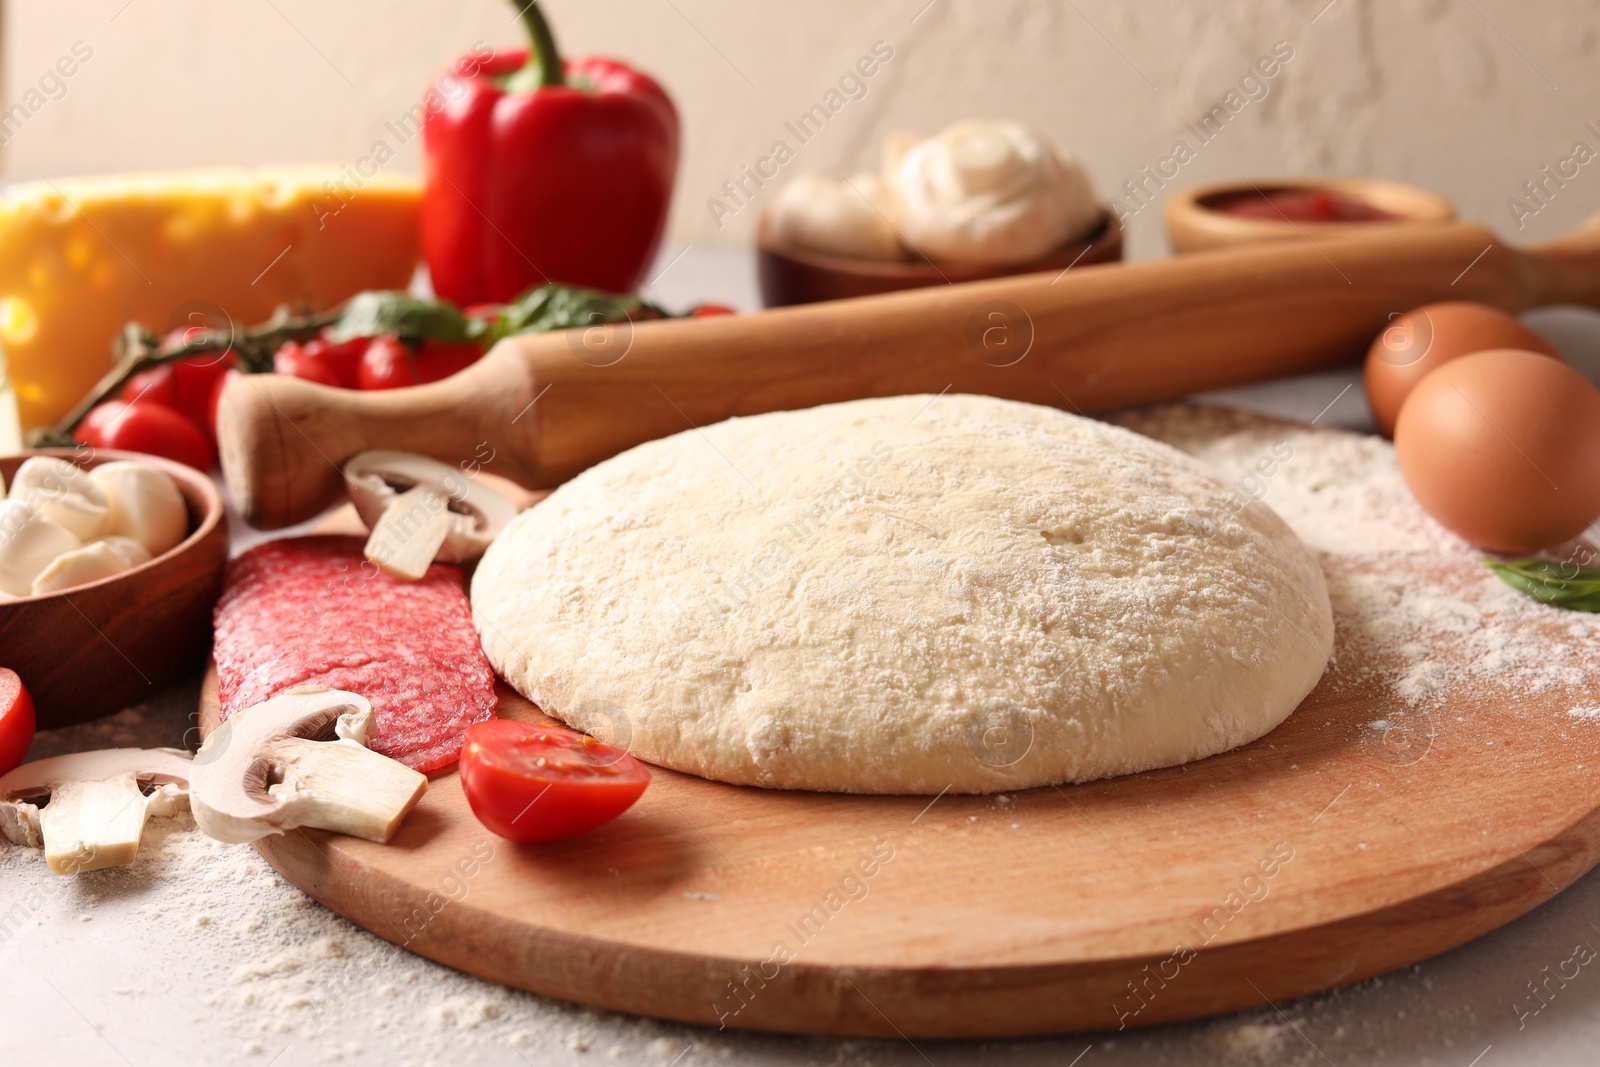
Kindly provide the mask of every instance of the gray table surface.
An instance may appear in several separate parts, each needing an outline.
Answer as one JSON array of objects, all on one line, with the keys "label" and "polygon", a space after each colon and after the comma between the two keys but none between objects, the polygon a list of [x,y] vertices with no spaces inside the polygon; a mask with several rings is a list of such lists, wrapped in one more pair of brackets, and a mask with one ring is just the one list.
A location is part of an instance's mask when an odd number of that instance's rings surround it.
[{"label": "gray table surface", "polygon": [[[347,957],[338,1014],[307,1026],[292,1001],[250,1003],[261,975],[241,972],[251,961],[237,938],[218,935],[157,877],[52,878],[38,863],[0,855],[0,975],[7,990],[0,1029],[0,1064],[435,1063],[527,1064],[640,1063],[685,1067],[703,1063],[832,1064],[1126,1065],[1288,1063],[1539,1067],[1600,1062],[1600,973],[1585,967],[1532,1015],[1526,983],[1572,955],[1577,944],[1600,947],[1600,873],[1592,873],[1530,915],[1441,957],[1333,993],[1191,1024],[1051,1039],[988,1042],[860,1041],[739,1035],[596,1012],[504,990],[412,957],[396,958],[381,942],[300,897],[248,849],[238,846],[210,881],[204,907],[247,924],[323,937]],[[1209,400],[1302,420],[1359,428],[1370,427],[1357,373],[1342,371],[1210,394]],[[690,248],[669,250],[649,294],[671,307],[714,299],[748,309],[759,306],[748,255]],[[108,724],[40,735],[36,755],[106,744],[178,744],[191,725],[198,684],[191,682]],[[1529,316],[1592,379],[1600,380],[1600,314],[1558,308]],[[162,834],[147,842],[139,863],[157,865],[180,838]],[[235,523],[236,547],[259,535]]]}]

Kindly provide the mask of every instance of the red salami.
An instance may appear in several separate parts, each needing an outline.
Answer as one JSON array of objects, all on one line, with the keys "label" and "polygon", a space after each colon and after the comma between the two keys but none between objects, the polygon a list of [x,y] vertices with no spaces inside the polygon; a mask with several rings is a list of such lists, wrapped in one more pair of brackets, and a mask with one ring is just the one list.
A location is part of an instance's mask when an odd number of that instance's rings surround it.
[{"label": "red salami", "polygon": [[457,760],[466,726],[493,716],[496,701],[493,672],[481,649],[458,567],[436,563],[419,582],[405,582],[386,576],[363,559],[360,537],[311,536],[273,541],[252,549],[230,562],[224,592],[216,608],[214,657],[217,667],[222,718],[300,685],[318,684],[359,693],[371,702],[377,720],[371,748],[425,773],[447,766]]}]

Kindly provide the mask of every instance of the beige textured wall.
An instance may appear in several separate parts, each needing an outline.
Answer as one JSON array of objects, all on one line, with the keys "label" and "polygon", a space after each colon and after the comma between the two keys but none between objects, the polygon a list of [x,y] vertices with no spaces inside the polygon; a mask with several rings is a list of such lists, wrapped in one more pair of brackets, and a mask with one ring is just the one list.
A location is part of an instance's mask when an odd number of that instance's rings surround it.
[{"label": "beige textured wall", "polygon": [[[1583,142],[1600,151],[1600,4],[1529,5],[1511,0],[1140,2],[1129,0],[807,0],[546,0],[566,51],[624,56],[657,75],[675,95],[685,122],[685,153],[672,223],[674,241],[740,246],[768,189],[717,227],[706,203],[782,138],[798,151],[784,173],[850,171],[873,165],[882,137],[898,128],[932,129],[963,116],[1011,116],[1043,127],[1079,156],[1105,194],[1170,152],[1185,124],[1222,98],[1276,41],[1288,41],[1294,57],[1178,175],[1178,184],[1244,173],[1335,171],[1414,181],[1450,195],[1463,212],[1524,240],[1555,235],[1600,207],[1600,161],[1582,166],[1518,232],[1507,201]],[[385,134],[384,123],[408,110],[431,73],[477,39],[508,46],[521,37],[505,0],[5,0],[2,107],[43,101],[0,151],[6,177],[202,164],[356,159]],[[895,55],[812,142],[800,147],[783,125],[822,97],[851,63],[882,39]],[[1151,207],[1131,219],[1134,254],[1161,254],[1160,212]],[[46,72],[80,40],[94,54],[57,87]],[[389,166],[415,171],[419,147],[413,142]]]}]

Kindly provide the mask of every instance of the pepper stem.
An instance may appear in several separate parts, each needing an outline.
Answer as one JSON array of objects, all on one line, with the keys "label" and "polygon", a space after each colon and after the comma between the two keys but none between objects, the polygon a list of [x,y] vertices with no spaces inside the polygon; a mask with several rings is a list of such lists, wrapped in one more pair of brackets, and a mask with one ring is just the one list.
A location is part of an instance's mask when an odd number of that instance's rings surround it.
[{"label": "pepper stem", "polygon": [[562,61],[552,32],[540,9],[539,0],[513,0],[530,38],[530,49],[527,64],[504,79],[503,88],[509,92],[531,92],[540,88],[563,85],[565,80]]}]

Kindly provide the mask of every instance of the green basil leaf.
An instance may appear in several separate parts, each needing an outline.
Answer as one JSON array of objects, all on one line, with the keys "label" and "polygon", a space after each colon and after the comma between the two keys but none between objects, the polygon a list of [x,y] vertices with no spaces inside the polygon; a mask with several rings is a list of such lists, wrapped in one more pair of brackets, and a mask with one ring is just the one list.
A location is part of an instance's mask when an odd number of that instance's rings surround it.
[{"label": "green basil leaf", "polygon": [[1589,612],[1600,612],[1600,568],[1584,567],[1547,560],[1531,559],[1505,563],[1486,561],[1487,566],[1505,583],[1533,598],[1556,607]]},{"label": "green basil leaf", "polygon": [[334,342],[342,342],[357,338],[393,334],[408,342],[430,340],[448,344],[457,344],[482,339],[489,329],[482,321],[470,318],[449,302],[424,300],[396,291],[365,291],[351,298],[342,308],[330,332]]},{"label": "green basil leaf", "polygon": [[616,296],[588,289],[551,283],[531,289],[505,308],[502,315],[492,328],[494,339],[521,334],[538,333],[617,322],[633,318],[644,306],[636,297]]}]

